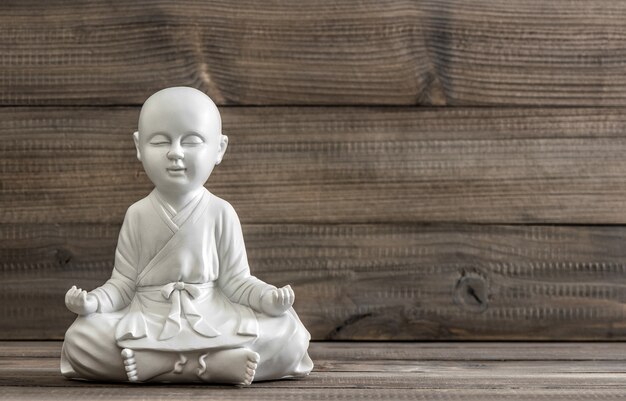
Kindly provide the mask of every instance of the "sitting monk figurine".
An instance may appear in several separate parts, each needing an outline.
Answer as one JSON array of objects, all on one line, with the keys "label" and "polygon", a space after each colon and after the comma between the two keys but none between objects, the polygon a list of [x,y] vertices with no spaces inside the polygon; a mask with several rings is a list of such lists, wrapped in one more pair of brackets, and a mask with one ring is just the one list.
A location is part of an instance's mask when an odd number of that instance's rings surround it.
[{"label": "sitting monk figurine", "polygon": [[155,188],[151,193],[128,208],[119,236],[112,276],[103,286],[88,292],[74,286],[66,293],[65,302],[69,310],[79,315],[66,334],[62,350],[61,373],[68,378],[140,382],[203,382],[248,385],[253,381],[306,376],[314,366],[307,352],[310,336],[293,309],[294,293],[289,285],[279,289],[251,276],[239,219],[233,207],[226,201],[210,193],[204,186],[214,167],[221,162],[228,144],[228,136],[222,135],[220,114],[211,99],[195,88],[173,87],[156,92],[143,104],[134,138],[138,157]]}]

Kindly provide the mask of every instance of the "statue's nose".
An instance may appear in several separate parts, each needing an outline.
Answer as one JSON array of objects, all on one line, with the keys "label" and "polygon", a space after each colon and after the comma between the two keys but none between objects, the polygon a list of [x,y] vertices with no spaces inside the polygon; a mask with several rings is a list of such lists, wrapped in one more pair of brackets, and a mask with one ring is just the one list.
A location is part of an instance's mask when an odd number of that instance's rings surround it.
[{"label": "statue's nose", "polygon": [[175,144],[174,143],[167,154],[167,157],[171,160],[183,159],[184,158],[184,154],[181,146]]}]

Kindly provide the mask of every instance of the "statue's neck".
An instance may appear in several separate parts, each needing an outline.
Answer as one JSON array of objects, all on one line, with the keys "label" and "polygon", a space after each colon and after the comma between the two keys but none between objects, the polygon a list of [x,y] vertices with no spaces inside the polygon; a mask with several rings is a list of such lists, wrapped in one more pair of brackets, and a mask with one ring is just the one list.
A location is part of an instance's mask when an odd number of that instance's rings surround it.
[{"label": "statue's neck", "polygon": [[204,187],[201,187],[197,189],[189,192],[183,193],[172,193],[161,191],[157,188],[156,190],[161,198],[171,206],[174,208],[177,213],[185,207]]}]

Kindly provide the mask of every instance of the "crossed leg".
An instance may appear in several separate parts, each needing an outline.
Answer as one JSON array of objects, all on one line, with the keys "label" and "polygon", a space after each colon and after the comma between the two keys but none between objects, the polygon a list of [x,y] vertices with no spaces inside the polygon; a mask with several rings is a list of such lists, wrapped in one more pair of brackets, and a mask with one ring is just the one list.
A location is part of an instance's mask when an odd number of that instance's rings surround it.
[{"label": "crossed leg", "polygon": [[179,353],[175,352],[147,350],[132,350],[125,347],[121,353],[129,381],[134,382],[158,381],[185,382],[200,381],[214,383],[245,385],[251,384],[254,378],[259,360],[259,354],[246,348],[222,349],[204,353],[194,352]]},{"label": "crossed leg", "polygon": [[117,346],[114,336],[116,324],[122,316],[121,312],[109,314],[94,314],[87,317],[79,317],[67,331],[62,354],[61,371],[67,378],[78,378],[94,380],[135,381],[205,382],[239,384],[246,385],[255,380],[274,380],[286,377],[299,377],[307,375],[313,369],[313,364],[307,353],[309,334],[296,317],[286,315],[276,318],[259,317],[261,335],[246,348],[222,349],[212,349],[189,352],[168,352],[160,351],[121,349]]}]

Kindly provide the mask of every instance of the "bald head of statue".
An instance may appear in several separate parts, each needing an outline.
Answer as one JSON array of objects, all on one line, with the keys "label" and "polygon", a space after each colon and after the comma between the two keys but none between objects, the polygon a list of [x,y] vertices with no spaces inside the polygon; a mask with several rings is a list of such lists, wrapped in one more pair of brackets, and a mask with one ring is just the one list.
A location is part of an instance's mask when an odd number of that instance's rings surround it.
[{"label": "bald head of statue", "polygon": [[228,144],[228,137],[222,134],[221,119],[217,106],[207,95],[196,89],[188,87],[171,87],[157,92],[148,98],[143,105],[140,113],[137,132],[133,134],[137,152],[137,157],[142,163],[149,178],[161,192],[184,192],[196,190],[206,182],[215,166],[221,162]]}]

